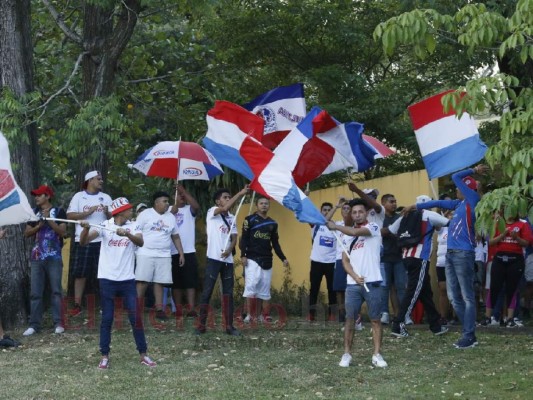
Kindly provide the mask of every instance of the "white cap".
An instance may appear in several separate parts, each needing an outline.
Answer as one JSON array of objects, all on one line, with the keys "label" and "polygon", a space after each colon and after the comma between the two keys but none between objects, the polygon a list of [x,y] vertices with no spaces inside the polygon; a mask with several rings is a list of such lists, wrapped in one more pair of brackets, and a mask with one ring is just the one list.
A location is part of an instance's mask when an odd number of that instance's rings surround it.
[{"label": "white cap", "polygon": [[144,203],[139,203],[136,208],[136,212],[138,213],[141,208],[148,208],[148,206]]},{"label": "white cap", "polygon": [[426,203],[427,202],[432,201],[432,198],[426,195],[421,195],[417,197],[416,198],[416,204]]},{"label": "white cap", "polygon": [[367,188],[369,189],[363,189],[363,193],[364,193],[368,195],[374,192],[375,192],[376,197],[379,196],[379,190],[377,189],[371,188]]},{"label": "white cap", "polygon": [[99,172],[95,170],[96,171],[91,171],[87,173],[86,174],[84,180],[85,182],[99,175]]}]

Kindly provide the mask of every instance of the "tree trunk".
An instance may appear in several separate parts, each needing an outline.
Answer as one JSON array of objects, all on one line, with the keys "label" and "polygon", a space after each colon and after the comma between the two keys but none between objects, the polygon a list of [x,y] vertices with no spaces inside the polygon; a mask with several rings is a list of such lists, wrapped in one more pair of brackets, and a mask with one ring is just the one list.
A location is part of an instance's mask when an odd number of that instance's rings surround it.
[{"label": "tree trunk", "polygon": [[[141,6],[140,0],[125,0],[121,1],[110,1],[108,8],[86,2],[84,6],[82,39],[84,48],[88,55],[84,57],[82,64],[83,82],[83,100],[88,101],[95,98],[111,96],[114,92],[114,84],[119,58],[130,40],[136,25]],[[89,165],[83,162],[84,156],[80,160],[78,175],[81,180],[86,171],[94,169],[100,171],[105,180],[108,170],[108,159],[105,151],[101,151],[96,163]],[[103,149],[107,149],[105,136],[100,138]],[[87,151],[95,151],[94,148]]]},{"label": "tree trunk", "polygon": [[[17,96],[21,97],[33,90],[33,53],[30,22],[30,0],[1,0],[0,5],[0,90],[9,89]],[[8,227],[8,234],[6,238],[0,241],[0,316],[5,326],[26,321],[29,292],[29,251],[31,247],[31,241],[23,238],[24,225]],[[37,139],[37,133],[34,124],[25,128],[24,137],[19,137],[11,141],[11,164],[16,167],[14,171],[15,178],[24,192],[28,193],[36,186],[38,174]]]}]

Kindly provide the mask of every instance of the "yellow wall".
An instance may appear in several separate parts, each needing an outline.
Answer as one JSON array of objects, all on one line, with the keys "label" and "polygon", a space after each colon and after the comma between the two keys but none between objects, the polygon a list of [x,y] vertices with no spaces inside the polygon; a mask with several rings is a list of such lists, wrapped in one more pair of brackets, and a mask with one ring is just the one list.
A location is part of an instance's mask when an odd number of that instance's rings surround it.
[{"label": "yellow wall", "polygon": [[[279,223],[280,244],[291,266],[292,282],[298,285],[304,283],[309,286],[309,278],[311,243],[311,230],[308,224],[299,223],[291,212],[272,200],[269,215]],[[419,171],[380,178],[356,184],[361,188],[377,188],[380,193],[378,201],[384,193],[393,193],[398,201],[398,206],[407,206],[415,203],[415,198],[423,193],[435,199],[426,170]],[[340,196],[352,199],[353,195],[346,185],[337,187],[325,189],[313,192],[309,196],[318,209],[323,202],[335,204]],[[274,255],[274,265],[272,286],[278,289],[281,285],[283,278],[283,266],[280,260]],[[242,219],[249,214],[249,205],[244,205],[238,216],[238,228],[242,227]],[[340,210],[334,215],[333,220],[341,219]],[[321,290],[326,292],[326,283],[323,279]],[[437,181],[433,183],[438,194]],[[242,273],[240,265],[236,274]]]}]

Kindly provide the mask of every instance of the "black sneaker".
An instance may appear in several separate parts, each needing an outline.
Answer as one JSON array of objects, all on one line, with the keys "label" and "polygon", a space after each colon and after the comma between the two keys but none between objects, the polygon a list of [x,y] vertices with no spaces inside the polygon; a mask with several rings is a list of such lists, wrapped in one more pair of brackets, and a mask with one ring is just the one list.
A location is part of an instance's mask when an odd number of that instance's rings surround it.
[{"label": "black sneaker", "polygon": [[399,323],[393,322],[391,329],[391,334],[396,337],[403,338],[408,337],[409,335],[404,323]]},{"label": "black sneaker", "polygon": [[439,336],[444,334],[448,332],[448,328],[443,326],[440,326],[440,329],[436,330],[437,331],[432,331],[435,336]]},{"label": "black sneaker", "polygon": [[505,326],[508,328],[513,328],[517,327],[517,325],[515,321],[513,320],[515,319],[509,319],[506,324]]},{"label": "black sneaker", "polygon": [[163,310],[156,310],[156,316],[155,314],[156,319],[160,320],[161,321],[166,321],[168,320],[168,316],[166,314]]},{"label": "black sneaker", "polygon": [[235,327],[231,327],[227,329],[226,330],[226,334],[233,336],[241,336],[241,332],[234,328]]},{"label": "black sneaker", "polygon": [[467,338],[462,338],[457,341],[454,345],[455,348],[460,349],[472,348],[478,345],[477,339],[475,337],[471,339]]},{"label": "black sneaker", "polygon": [[0,338],[0,347],[6,347],[4,348],[11,347],[15,347],[15,348],[21,345],[21,343],[17,341],[6,335],[5,334],[1,340]]},{"label": "black sneaker", "polygon": [[487,317],[484,317],[479,324],[479,325],[484,326],[490,326],[491,324],[491,318]]}]

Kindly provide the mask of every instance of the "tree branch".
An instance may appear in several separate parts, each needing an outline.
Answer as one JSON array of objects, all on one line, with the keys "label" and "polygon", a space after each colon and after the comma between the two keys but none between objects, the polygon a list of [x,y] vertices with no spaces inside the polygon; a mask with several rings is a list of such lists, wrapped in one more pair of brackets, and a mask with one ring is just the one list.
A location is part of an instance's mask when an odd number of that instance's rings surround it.
[{"label": "tree branch", "polygon": [[59,28],[63,31],[66,36],[74,42],[82,46],[83,42],[82,38],[75,32],[68,28],[63,19],[63,16],[57,12],[57,11],[50,2],[49,0],[42,0],[42,3],[47,7],[49,11]]},{"label": "tree branch", "polygon": [[149,82],[167,78],[168,76],[169,78],[170,74],[166,74],[164,75],[155,77],[138,79],[136,80],[130,80],[126,82],[129,84],[133,84]]}]

